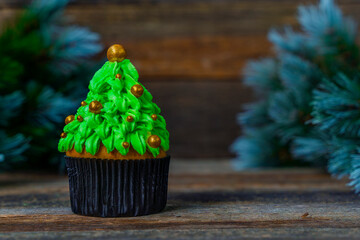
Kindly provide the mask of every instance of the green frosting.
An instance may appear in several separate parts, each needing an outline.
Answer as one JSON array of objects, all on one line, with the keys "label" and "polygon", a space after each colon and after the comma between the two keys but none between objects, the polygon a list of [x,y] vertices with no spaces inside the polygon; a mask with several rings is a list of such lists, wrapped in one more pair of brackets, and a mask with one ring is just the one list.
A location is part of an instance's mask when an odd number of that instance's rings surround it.
[{"label": "green frosting", "polygon": [[[166,123],[163,117],[159,115],[160,109],[156,104],[152,102],[153,97],[144,86],[144,91],[141,97],[137,98],[131,92],[131,87],[137,84],[143,85],[137,81],[139,76],[135,68],[127,58],[121,62],[106,62],[101,69],[96,72],[89,85],[89,92],[85,101],[88,105],[79,107],[75,116],[75,120],[65,126],[64,130],[66,137],[60,139],[58,146],[59,151],[65,152],[74,148],[80,154],[85,146],[86,151],[93,155],[97,153],[101,143],[107,148],[108,153],[116,149],[123,155],[128,154],[129,148],[123,148],[122,142],[128,142],[141,156],[147,151],[152,153],[155,158],[162,148],[166,152],[169,148],[169,134],[166,128]],[[161,144],[159,148],[152,148],[147,142],[148,136],[155,135],[159,136],[161,140]],[[94,100],[99,101],[103,107],[98,114],[90,112],[89,105]],[[126,119],[130,114],[135,120],[127,123]],[[81,123],[76,119],[79,115],[84,119]],[[157,115],[157,121],[151,118],[152,113]],[[122,76],[120,80],[115,77],[118,73]]]}]

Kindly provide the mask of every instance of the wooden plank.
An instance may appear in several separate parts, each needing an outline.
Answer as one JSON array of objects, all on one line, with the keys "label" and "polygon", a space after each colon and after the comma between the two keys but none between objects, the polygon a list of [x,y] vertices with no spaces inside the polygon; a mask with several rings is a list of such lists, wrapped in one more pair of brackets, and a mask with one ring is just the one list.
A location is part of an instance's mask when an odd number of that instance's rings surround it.
[{"label": "wooden plank", "polygon": [[[334,195],[349,190],[345,180],[340,181],[332,179],[326,174],[319,172],[311,172],[306,169],[302,172],[289,169],[287,170],[276,171],[248,172],[250,173],[243,172],[240,174],[236,172],[225,172],[221,162],[217,164],[212,164],[208,160],[204,161],[197,161],[183,160],[173,159],[171,164],[169,184],[171,190],[175,193],[182,193],[188,191],[190,197],[192,192],[204,192],[204,196],[211,191],[222,191],[224,196],[218,196],[217,201],[222,200],[232,196],[236,197],[240,193],[230,192],[240,190],[242,191],[253,192],[256,197],[259,191],[266,192],[270,196],[272,191],[302,191],[303,193],[310,194],[315,190],[326,192],[334,191]],[[16,204],[16,197],[20,194],[29,196],[34,195],[38,195],[40,199],[44,194],[55,194],[55,198],[57,193],[63,195],[65,200],[67,197],[68,187],[65,183],[66,177],[42,176],[27,175],[29,176],[8,174],[9,175],[2,175],[1,182],[0,196],[4,197],[0,205],[2,207]],[[203,166],[201,167],[211,173],[197,173],[178,172],[182,169],[181,165],[187,166],[187,169],[193,169],[198,166]],[[26,205],[30,204],[29,199],[23,198]],[[216,166],[217,175],[213,173]],[[32,204],[41,204],[38,202],[33,202]],[[8,182],[9,177],[13,182]],[[273,198],[278,198],[275,193]],[[49,182],[44,182],[45,178]]]},{"label": "wooden plank", "polygon": [[[80,25],[88,26],[93,30],[101,34],[105,47],[117,41],[123,43],[129,51],[129,55],[141,70],[143,78],[174,80],[180,78],[184,80],[193,79],[216,80],[223,79],[237,79],[241,68],[248,59],[264,56],[270,54],[270,45],[266,40],[266,35],[271,26],[296,25],[296,6],[305,2],[303,1],[248,0],[240,1],[228,0],[224,1],[137,1],[136,4],[125,1],[77,1],[68,7],[66,12]],[[0,10],[0,20],[9,19],[25,1],[3,1]],[[360,6],[359,1],[347,0],[340,3],[345,12],[353,16],[359,23],[360,17],[357,13]],[[305,1],[308,3],[317,1]]]},{"label": "wooden plank", "polygon": [[213,158],[218,157],[231,156],[228,150],[229,146],[238,135],[240,130],[236,122],[236,114],[242,109],[242,103],[249,101],[249,95],[246,88],[244,88],[240,82],[223,81],[225,82],[211,82],[197,81],[191,82],[187,81],[181,82],[180,81],[174,82],[169,81],[163,82],[150,82],[145,82],[145,87],[147,87],[154,97],[153,101],[157,103],[162,110],[162,113],[166,120],[168,129],[171,134],[170,139],[171,147],[170,154],[176,157],[208,157]]},{"label": "wooden plank", "polygon": [[[146,40],[128,40],[122,41],[128,50],[130,58],[140,72],[141,78],[145,80],[166,81],[191,81],[195,80],[200,81],[239,81],[241,70],[249,59],[260,58],[269,52],[270,45],[264,36],[218,36],[206,37],[183,37],[154,39]],[[115,41],[110,41],[109,45]]]},{"label": "wooden plank", "polygon": [[269,53],[269,44],[266,40],[266,32],[271,24],[278,24],[285,21],[289,22],[289,18],[283,18],[286,13],[294,9],[295,4],[285,4],[280,9],[272,7],[270,3],[245,1],[215,2],[206,3],[201,2],[179,2],[175,3],[159,2],[155,4],[123,5],[115,5],[111,4],[99,5],[97,9],[90,5],[72,6],[66,11],[74,17],[79,24],[90,25],[92,29],[100,33],[106,46],[116,42],[122,42],[129,51],[129,55],[136,65],[141,69],[143,78],[164,79],[168,81],[179,79],[186,80],[193,79],[204,80],[235,79],[239,78],[239,72],[248,59],[262,56]]},{"label": "wooden plank", "polygon": [[[347,220],[327,217],[323,218],[314,217],[307,219],[301,219],[301,211],[297,216],[293,217],[298,219],[268,220],[235,220],[219,221],[215,219],[200,221],[192,221],[184,217],[179,217],[173,216],[172,221],[150,220],[131,219],[109,218],[105,219],[101,218],[92,218],[75,215],[52,215],[8,216],[0,217],[0,221],[3,220],[0,229],[1,232],[25,232],[60,231],[88,231],[95,230],[99,231],[126,230],[137,230],[156,229],[160,230],[167,229],[212,229],[216,228],[225,229],[248,228],[262,229],[263,228],[282,228],[286,227],[311,228],[318,228],[322,227],[335,228],[360,228],[360,223],[350,219]],[[213,215],[221,213],[224,209],[220,209]],[[229,209],[225,214],[230,214],[230,210],[236,209]],[[202,219],[207,216],[201,215]],[[286,209],[280,209],[283,211]],[[320,209],[323,211],[326,209]],[[232,217],[237,217],[233,215]]]},{"label": "wooden plank", "polygon": [[203,240],[213,239],[238,240],[240,235],[242,239],[271,239],[284,239],[291,234],[291,237],[297,239],[316,239],[333,240],[344,239],[349,240],[356,239],[360,232],[360,230],[356,228],[322,228],[320,229],[288,228],[256,229],[256,233],[253,228],[241,228],[239,229],[228,229],[184,230],[177,230],[165,229],[160,231],[155,229],[143,230],[102,231],[76,232],[50,232],[24,233],[20,232],[0,234],[1,239],[34,239],[38,240],[49,239],[87,239],[85,240],[94,239],[168,239],[186,239]]},{"label": "wooden plank", "polygon": [[[194,239],[237,239],[239,235],[253,239],[258,239],[262,237],[288,239],[295,235],[302,239],[308,239],[314,237],[318,239],[338,239],[342,236],[348,239],[356,239],[359,233],[360,221],[360,208],[358,197],[345,185],[345,181],[338,181],[319,171],[307,169],[287,169],[237,173],[232,170],[229,161],[223,161],[218,164],[214,161],[195,161],[173,160],[171,164],[168,205],[164,211],[158,214],[133,218],[112,218],[108,219],[80,216],[72,214],[69,205],[67,178],[60,176],[24,174],[0,174],[0,239],[54,239],[75,237],[81,239],[125,238],[140,239],[144,238],[151,239],[181,239],[194,237]],[[207,168],[207,171],[193,172],[196,167]]]}]

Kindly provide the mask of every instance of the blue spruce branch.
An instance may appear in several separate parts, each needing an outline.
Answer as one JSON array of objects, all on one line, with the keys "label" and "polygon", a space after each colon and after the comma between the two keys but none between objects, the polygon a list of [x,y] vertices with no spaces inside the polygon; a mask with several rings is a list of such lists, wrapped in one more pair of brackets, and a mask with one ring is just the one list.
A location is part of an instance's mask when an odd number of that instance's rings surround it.
[{"label": "blue spruce branch", "polygon": [[[248,104],[244,112],[240,114],[239,121],[243,128],[243,135],[232,145],[231,150],[237,154],[236,166],[243,168],[250,167],[256,167],[279,166],[285,164],[281,159],[306,161],[319,166],[326,164],[329,172],[336,177],[350,176],[351,181],[350,185],[354,187],[356,192],[360,192],[360,154],[359,150],[360,124],[360,90],[359,71],[360,67],[359,48],[356,43],[357,31],[356,23],[350,18],[343,16],[341,11],[332,0],[321,0],[319,6],[299,6],[298,18],[302,31],[294,31],[291,27],[287,27],[282,31],[272,29],[268,36],[276,51],[276,56],[270,59],[252,62],[245,68],[244,82],[259,94],[260,100],[253,104]],[[287,152],[289,156],[281,158],[281,152]]]}]

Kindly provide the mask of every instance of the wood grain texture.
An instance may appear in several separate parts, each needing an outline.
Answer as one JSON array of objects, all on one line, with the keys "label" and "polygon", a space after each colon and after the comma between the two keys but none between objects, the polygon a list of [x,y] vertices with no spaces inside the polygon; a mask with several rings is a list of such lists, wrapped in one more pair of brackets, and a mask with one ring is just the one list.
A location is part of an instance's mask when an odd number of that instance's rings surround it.
[{"label": "wood grain texture", "polygon": [[225,81],[221,82],[194,82],[182,81],[170,82],[146,82],[145,85],[154,97],[153,101],[157,103],[162,110],[162,114],[167,122],[167,127],[170,133],[170,154],[175,157],[221,157],[228,155],[228,150],[229,146],[239,133],[236,121],[236,114],[240,111],[242,106],[238,103],[248,101],[249,95],[240,82]]},{"label": "wood grain texture", "polygon": [[70,210],[67,177],[44,175],[4,174],[0,175],[0,239],[63,239],[72,237],[82,239],[124,238],[139,239],[236,239],[240,236],[250,239],[270,238],[275,239],[287,239],[291,238],[302,239],[358,239],[360,223],[360,207],[359,198],[345,185],[346,181],[332,180],[329,175],[315,170],[305,169],[288,169],[238,173],[233,171],[229,161],[224,160],[192,161],[175,160],[171,163],[168,204],[165,210],[158,214],[133,218],[114,218],[106,219],[73,215]]},{"label": "wood grain texture", "polygon": [[[108,46],[115,42],[121,42],[127,49],[130,57],[142,73],[143,78],[174,80],[179,79],[185,80],[200,79],[206,81],[224,79],[238,79],[240,70],[248,59],[261,57],[270,53],[270,45],[266,39],[267,32],[272,26],[296,25],[296,7],[300,4],[318,2],[300,0],[292,1],[278,0],[206,1],[198,0],[194,1],[182,0],[162,1],[158,0],[142,1],[104,1],[96,0],[88,1],[80,0],[72,2],[65,12],[78,24],[88,26],[102,36],[104,45]],[[0,20],[10,19],[23,5],[29,2],[24,0],[5,0],[0,3]],[[359,21],[360,17],[357,13],[360,8],[360,2],[355,0],[344,0],[338,2],[345,12]]]}]

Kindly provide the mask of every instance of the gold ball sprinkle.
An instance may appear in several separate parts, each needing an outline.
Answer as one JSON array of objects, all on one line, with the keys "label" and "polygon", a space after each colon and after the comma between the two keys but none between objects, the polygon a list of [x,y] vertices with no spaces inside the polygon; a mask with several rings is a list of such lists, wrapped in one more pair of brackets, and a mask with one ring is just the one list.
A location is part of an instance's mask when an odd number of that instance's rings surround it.
[{"label": "gold ball sprinkle", "polygon": [[73,121],[74,119],[75,121],[75,116],[74,115],[70,115],[65,118],[65,123],[66,125]]},{"label": "gold ball sprinkle", "polygon": [[81,106],[86,106],[88,104],[84,101],[82,101],[81,104]]},{"label": "gold ball sprinkle", "polygon": [[137,84],[131,87],[131,92],[134,96],[138,98],[142,96],[144,92],[144,88],[139,84]]},{"label": "gold ball sprinkle", "polygon": [[129,122],[133,122],[134,120],[133,116],[129,116],[131,115],[127,116],[126,121]]},{"label": "gold ball sprinkle", "polygon": [[150,147],[154,148],[158,148],[161,144],[161,140],[159,136],[155,135],[151,135],[148,139],[147,141],[150,146]]},{"label": "gold ball sprinkle", "polygon": [[156,114],[152,114],[151,117],[154,121],[156,121],[158,117]]},{"label": "gold ball sprinkle", "polygon": [[121,77],[121,74],[116,74],[116,78],[119,79],[121,79],[122,75]]},{"label": "gold ball sprinkle", "polygon": [[81,122],[84,120],[82,116],[78,115],[77,118],[78,121]]},{"label": "gold ball sprinkle", "polygon": [[97,114],[100,113],[102,108],[103,108],[102,104],[98,101],[95,100],[93,101],[89,104],[89,108],[90,112]]},{"label": "gold ball sprinkle", "polygon": [[119,62],[123,61],[126,57],[126,52],[123,46],[119,44],[115,44],[110,47],[109,48],[107,52],[107,57],[110,62]]},{"label": "gold ball sprinkle", "polygon": [[61,133],[60,137],[62,138],[66,138],[67,134],[64,132],[62,133]]},{"label": "gold ball sprinkle", "polygon": [[129,148],[130,144],[127,142],[123,142],[122,145],[124,148]]}]

